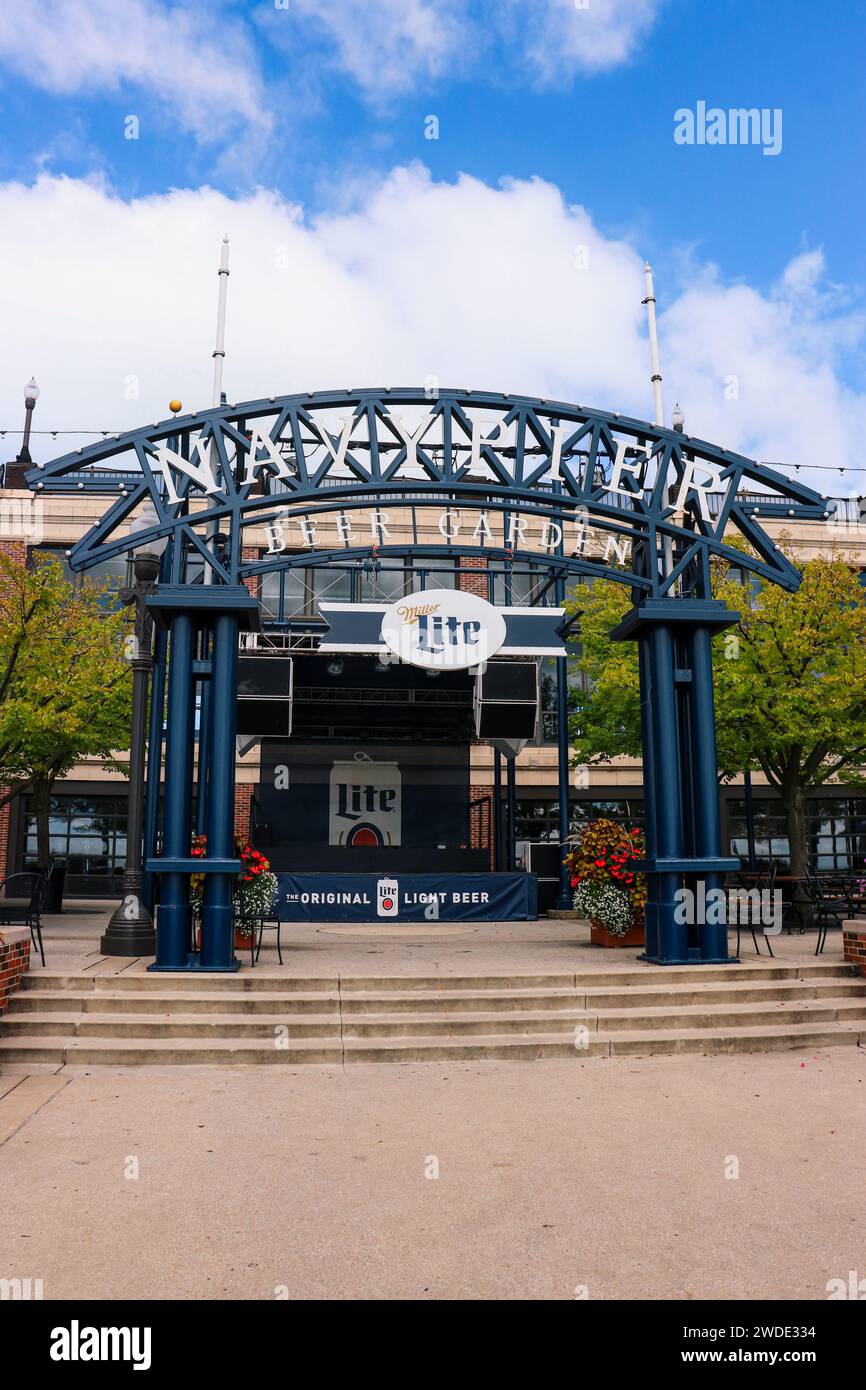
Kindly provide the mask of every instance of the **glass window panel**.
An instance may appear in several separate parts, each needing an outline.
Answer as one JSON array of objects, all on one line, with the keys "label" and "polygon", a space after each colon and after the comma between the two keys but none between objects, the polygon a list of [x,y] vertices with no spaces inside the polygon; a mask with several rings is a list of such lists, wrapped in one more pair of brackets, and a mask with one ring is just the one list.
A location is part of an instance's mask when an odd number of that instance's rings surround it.
[{"label": "glass window panel", "polygon": [[377,569],[362,567],[359,573],[360,582],[358,587],[359,601],[364,602],[379,600],[386,602],[392,602],[403,595],[406,589],[404,569],[402,562],[382,562]]},{"label": "glass window panel", "polygon": [[414,576],[415,582],[424,589],[451,588],[457,587],[457,577],[453,561],[431,559],[422,561],[418,568],[424,573],[415,572]]},{"label": "glass window panel", "polygon": [[311,573],[314,601],[314,611],[318,613],[318,605],[320,601],[338,601],[345,602],[351,600],[351,575],[349,571],[333,568],[312,568]]},{"label": "glass window panel", "polygon": [[261,580],[259,598],[264,610],[263,617],[277,620],[280,616],[281,573],[277,572],[264,575]]}]

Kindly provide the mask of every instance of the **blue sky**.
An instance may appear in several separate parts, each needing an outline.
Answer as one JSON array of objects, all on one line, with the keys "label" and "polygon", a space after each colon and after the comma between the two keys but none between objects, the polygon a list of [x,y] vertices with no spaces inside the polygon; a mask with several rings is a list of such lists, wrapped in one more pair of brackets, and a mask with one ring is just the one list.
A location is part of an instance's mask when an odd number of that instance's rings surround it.
[{"label": "blue sky", "polygon": [[[232,209],[262,208],[256,197],[276,199],[286,223],[311,230],[306,249],[335,262],[318,288],[319,304],[354,267],[359,293],[376,249],[367,243],[372,225],[395,261],[424,237],[400,200],[422,211],[433,195],[417,178],[389,198],[396,170],[421,163],[434,187],[453,191],[446,215],[472,219],[468,237],[503,244],[515,201],[504,190],[542,180],[558,192],[563,238],[578,234],[584,217],[605,259],[604,295],[577,299],[581,332],[640,332],[624,310],[621,329],[614,275],[631,276],[641,256],[652,258],[674,363],[681,352],[698,423],[719,428],[719,408],[693,375],[686,344],[705,322],[726,338],[725,353],[700,352],[715,383],[744,366],[754,405],[780,391],[768,338],[777,333],[795,411],[804,377],[824,378],[846,460],[863,422],[864,132],[863,74],[866,56],[866,5],[850,0],[562,0],[278,0],[260,4],[179,0],[56,0],[53,6],[8,7],[0,16],[0,187],[23,215],[21,258],[33,254],[27,216],[45,220],[45,201],[25,197],[40,177],[54,188],[51,215],[78,227],[59,179],[79,191],[82,210],[96,188],[113,217],[120,206],[179,218],[179,240],[203,208],[232,224],[233,268],[251,237],[236,238]],[[782,150],[773,157],[756,145],[684,146],[674,142],[675,111],[698,104],[781,109]],[[790,449],[790,438],[770,418],[753,429],[744,410],[732,423],[736,443],[766,450]],[[622,381],[599,377],[599,388],[630,406],[638,372],[626,343]],[[524,295],[532,292],[533,265],[516,244],[506,256]],[[105,268],[105,313],[110,315],[124,258]],[[86,238],[57,284],[65,295],[88,253]],[[544,363],[527,361],[527,390],[552,373]],[[365,245],[364,265],[354,261],[346,240],[356,233]],[[42,239],[42,279],[50,280],[50,242]],[[425,121],[438,119],[438,140],[425,139]],[[620,245],[635,253],[627,272],[620,264]],[[138,139],[125,139],[130,115],[139,121]],[[488,206],[474,183],[500,193]],[[738,312],[749,322],[748,344],[738,324]],[[521,381],[485,384],[521,390]],[[37,333],[27,356],[40,355]],[[695,287],[712,301],[699,306]],[[768,357],[759,375],[755,354]],[[209,240],[200,251],[216,260]]]},{"label": "blue sky", "polygon": [[[432,74],[413,65],[411,91],[386,81],[373,99],[339,60],[332,41],[288,0],[288,9],[245,3],[221,7],[226,18],[243,24],[257,53],[262,76],[262,106],[276,122],[262,148],[254,138],[245,163],[224,160],[238,125],[229,118],[224,141],[214,112],[212,133],[179,129],[169,105],[147,85],[121,79],[107,92],[97,75],[70,94],[28,85],[26,63],[15,64],[17,81],[4,83],[0,108],[0,177],[26,178],[40,168],[80,176],[101,168],[118,192],[132,196],[209,183],[230,193],[261,183],[314,210],[344,203],[352,182],[414,159],[424,160],[436,178],[451,179],[461,171],[493,183],[505,175],[547,178],[614,234],[639,228],[646,253],[662,259],[691,246],[732,275],[766,288],[786,257],[822,245],[834,278],[858,284],[866,280],[864,213],[866,7],[857,0],[666,0],[629,60],[605,70],[568,72],[549,85],[521,63],[519,32],[511,39],[490,35],[488,6],[467,5],[478,24],[479,49]],[[779,157],[766,157],[755,147],[687,148],[673,144],[673,111],[703,99],[709,106],[782,108],[784,146]],[[138,142],[121,139],[124,116],[138,112],[143,128]],[[439,116],[439,140],[424,139],[425,116]],[[206,3],[190,9],[220,10]]]}]

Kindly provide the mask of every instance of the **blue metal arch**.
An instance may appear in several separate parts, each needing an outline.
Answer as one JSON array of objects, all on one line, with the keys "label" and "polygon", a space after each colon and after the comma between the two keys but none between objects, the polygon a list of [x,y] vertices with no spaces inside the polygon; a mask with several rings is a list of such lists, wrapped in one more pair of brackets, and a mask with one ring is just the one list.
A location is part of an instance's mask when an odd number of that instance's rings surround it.
[{"label": "blue metal arch", "polygon": [[[71,551],[72,567],[85,569],[129,549],[124,524],[146,498],[154,504],[160,524],[137,534],[136,543],[173,535],[211,567],[216,583],[235,584],[245,575],[287,566],[278,556],[252,562],[242,556],[244,525],[266,523],[279,507],[301,517],[355,507],[461,505],[568,521],[585,515],[593,529],[629,537],[633,547],[632,570],[611,567],[608,576],[661,598],[691,565],[706,575],[710,555],[723,555],[772,582],[794,590],[800,578],[756,518],[817,520],[827,516],[827,505],[817,492],[749,459],[705,441],[612,412],[557,401],[476,391],[379,388],[298,394],[234,404],[164,420],[75,451],[27,472],[28,485],[42,493],[108,494],[107,463],[115,460],[109,486],[120,495]],[[717,516],[707,517],[695,479],[698,472],[715,479],[725,496]],[[227,526],[226,547],[218,558],[202,531]],[[423,409],[426,419],[413,432],[394,408]],[[755,553],[745,554],[724,541],[727,527],[736,528]],[[550,563],[576,573],[585,571],[586,561],[559,554]],[[216,489],[205,493],[194,469],[213,479]],[[310,553],[313,562],[347,554],[336,551]],[[247,484],[242,477],[252,462],[259,477]],[[254,459],[250,461],[250,433],[259,430]],[[617,464],[622,492],[610,493]],[[671,501],[676,489],[686,488],[679,509]],[[171,459],[179,460],[180,474],[171,478]],[[753,495],[747,501],[739,493],[745,484]],[[443,543],[441,553],[456,554],[455,547]],[[342,430],[329,417],[340,411]],[[474,553],[492,555],[485,545]],[[282,470],[277,492],[273,479]]]}]

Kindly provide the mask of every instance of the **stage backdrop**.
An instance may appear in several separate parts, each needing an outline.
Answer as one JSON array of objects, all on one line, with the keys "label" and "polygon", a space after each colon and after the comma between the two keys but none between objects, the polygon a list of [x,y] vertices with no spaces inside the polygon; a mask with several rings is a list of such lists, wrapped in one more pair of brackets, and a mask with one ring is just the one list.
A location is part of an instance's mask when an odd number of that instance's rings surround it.
[{"label": "stage backdrop", "polygon": [[257,791],[258,818],[270,826],[270,845],[287,847],[322,846],[353,848],[393,847],[434,849],[469,847],[469,745],[318,744],[279,743],[269,740],[262,744],[261,784]]},{"label": "stage backdrop", "polygon": [[301,922],[402,920],[411,922],[532,920],[537,917],[537,882],[534,875],[525,873],[445,874],[398,874],[388,877],[369,874],[284,874],[278,874],[278,916],[285,921]]}]

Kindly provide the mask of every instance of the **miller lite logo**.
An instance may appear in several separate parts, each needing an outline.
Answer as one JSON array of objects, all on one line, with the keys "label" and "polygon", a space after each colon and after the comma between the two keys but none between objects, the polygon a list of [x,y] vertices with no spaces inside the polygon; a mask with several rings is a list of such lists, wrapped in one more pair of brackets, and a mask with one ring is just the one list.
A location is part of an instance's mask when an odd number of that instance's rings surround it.
[{"label": "miller lite logo", "polygon": [[370,847],[401,845],[401,774],[396,762],[375,762],[357,754],[355,760],[334,762],[330,780],[329,843],[333,845]]},{"label": "miller lite logo", "polygon": [[376,907],[377,915],[381,917],[394,917],[398,915],[399,889],[396,880],[380,879],[377,884],[376,901]]},{"label": "miller lite logo", "polygon": [[389,649],[403,661],[413,665],[435,669],[463,669],[479,665],[498,651],[505,641],[507,624],[498,609],[473,593],[454,590],[427,590],[411,594],[397,601],[386,610],[382,620],[381,637]]}]

